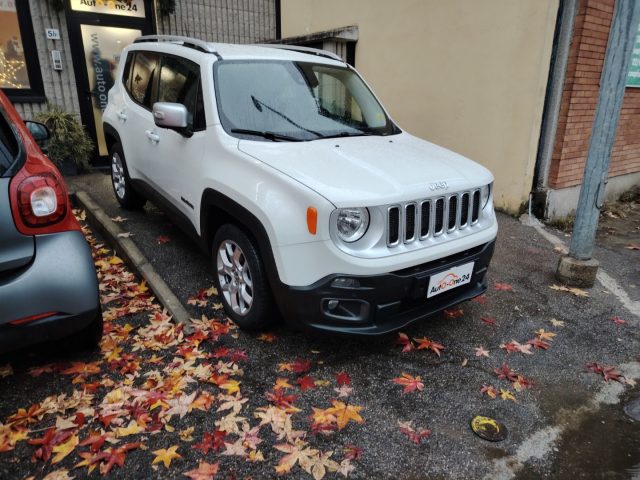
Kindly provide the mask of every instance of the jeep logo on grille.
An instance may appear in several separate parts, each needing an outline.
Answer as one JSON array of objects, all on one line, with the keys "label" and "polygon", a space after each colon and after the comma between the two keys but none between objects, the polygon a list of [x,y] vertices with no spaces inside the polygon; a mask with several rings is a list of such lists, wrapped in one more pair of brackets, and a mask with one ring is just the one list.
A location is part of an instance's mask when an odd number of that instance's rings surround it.
[{"label": "jeep logo on grille", "polygon": [[429,183],[428,188],[429,186],[429,190],[434,191],[446,189],[448,188],[447,182],[443,181],[439,181],[441,182],[437,182]]}]

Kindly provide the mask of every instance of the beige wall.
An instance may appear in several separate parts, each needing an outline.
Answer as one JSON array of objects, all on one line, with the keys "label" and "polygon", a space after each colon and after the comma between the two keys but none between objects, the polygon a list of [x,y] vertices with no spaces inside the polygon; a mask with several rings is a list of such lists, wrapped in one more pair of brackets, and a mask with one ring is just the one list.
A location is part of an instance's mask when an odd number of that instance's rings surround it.
[{"label": "beige wall", "polygon": [[475,160],[490,168],[496,177],[495,202],[498,207],[514,212],[527,200],[531,189],[558,4],[558,0],[348,0],[282,0],[282,37],[295,36],[351,25],[358,25],[359,37],[356,48],[356,67],[372,87],[398,124],[411,133],[451,149]]}]

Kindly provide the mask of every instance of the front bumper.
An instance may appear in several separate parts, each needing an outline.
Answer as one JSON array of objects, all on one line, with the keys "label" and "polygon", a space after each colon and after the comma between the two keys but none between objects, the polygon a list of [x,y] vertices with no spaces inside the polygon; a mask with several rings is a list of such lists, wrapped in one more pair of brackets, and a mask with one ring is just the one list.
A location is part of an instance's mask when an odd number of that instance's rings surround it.
[{"label": "front bumper", "polygon": [[[495,247],[495,239],[487,243],[435,261],[390,273],[370,276],[331,275],[307,287],[281,287],[276,293],[281,312],[286,321],[294,327],[323,332],[362,335],[381,335],[398,329],[481,294],[486,290],[485,276]],[[470,283],[457,287],[428,299],[426,293],[430,276],[459,265],[474,262]],[[340,288],[331,285],[336,277],[346,277],[358,280],[359,286],[355,288]]]},{"label": "front bumper", "polygon": [[[59,233],[35,236],[35,256],[29,264],[19,269],[0,276],[0,352],[6,352],[34,344],[65,337],[86,328],[100,313],[100,305],[96,273],[90,250],[82,233],[77,230]],[[39,314],[54,313],[44,318],[21,324],[11,323]]]}]

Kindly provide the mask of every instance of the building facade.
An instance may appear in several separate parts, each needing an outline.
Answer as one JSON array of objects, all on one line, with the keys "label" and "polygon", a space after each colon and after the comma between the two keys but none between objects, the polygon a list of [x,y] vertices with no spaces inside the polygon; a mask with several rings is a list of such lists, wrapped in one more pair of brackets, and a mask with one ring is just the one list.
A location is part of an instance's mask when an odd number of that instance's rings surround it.
[{"label": "building facade", "polygon": [[[550,111],[548,115],[557,114],[557,124],[554,135],[549,138],[550,150],[547,158],[541,158],[539,181],[536,187],[536,213],[543,218],[560,218],[575,213],[586,161],[600,86],[600,81],[615,4],[615,0],[578,0],[572,5],[573,27],[568,48],[566,65],[562,67],[564,75],[556,112]],[[612,151],[605,198],[612,200],[628,189],[640,184],[640,29],[637,35],[618,125],[615,143]]]},{"label": "building facade", "polygon": [[[0,0],[0,86],[13,102],[23,118],[28,119],[47,109],[47,104],[53,104],[77,115],[97,144],[97,164],[106,154],[101,127],[101,114],[104,109],[122,48],[139,36],[154,33],[193,36],[215,42],[249,43],[273,40],[277,34],[276,0],[177,0],[170,2],[155,0]],[[162,8],[168,3],[173,6],[171,14]]]},{"label": "building facade", "polygon": [[[319,46],[340,53],[362,73],[400,126],[409,132],[469,157],[487,166],[495,174],[494,197],[496,206],[511,213],[519,213],[533,203],[539,216],[549,219],[569,215],[576,209],[598,95],[601,75],[615,0],[485,0],[481,2],[425,0],[353,0],[346,2],[335,0],[282,0],[281,18],[283,42]],[[640,87],[640,39],[639,35],[612,156],[606,197],[611,200],[630,187],[640,184]],[[566,57],[562,63],[562,34],[566,37]]]}]

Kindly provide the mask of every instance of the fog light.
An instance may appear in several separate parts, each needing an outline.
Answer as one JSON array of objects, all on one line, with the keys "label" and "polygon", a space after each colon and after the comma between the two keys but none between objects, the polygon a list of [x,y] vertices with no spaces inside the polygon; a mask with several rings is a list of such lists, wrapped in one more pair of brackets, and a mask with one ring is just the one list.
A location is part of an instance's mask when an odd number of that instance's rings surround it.
[{"label": "fog light", "polygon": [[343,277],[339,277],[332,280],[331,286],[335,288],[359,288],[360,284],[359,280],[353,278]]},{"label": "fog light", "polygon": [[337,300],[329,300],[327,303],[327,308],[330,310],[335,310],[338,306],[339,305],[339,301]]}]

